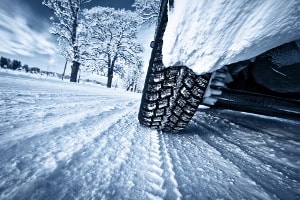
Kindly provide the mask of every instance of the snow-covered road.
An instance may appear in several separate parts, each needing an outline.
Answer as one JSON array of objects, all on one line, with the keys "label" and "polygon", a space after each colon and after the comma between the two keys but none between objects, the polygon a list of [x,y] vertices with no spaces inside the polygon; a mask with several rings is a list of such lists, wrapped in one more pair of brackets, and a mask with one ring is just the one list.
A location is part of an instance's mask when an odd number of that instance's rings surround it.
[{"label": "snow-covered road", "polygon": [[186,129],[180,133],[162,133],[139,126],[137,117],[141,95],[120,90],[108,89],[98,86],[64,83],[57,81],[31,78],[0,72],[0,199],[219,199],[300,199],[300,122],[292,119],[286,120],[230,111],[220,111],[204,109],[200,110]]}]

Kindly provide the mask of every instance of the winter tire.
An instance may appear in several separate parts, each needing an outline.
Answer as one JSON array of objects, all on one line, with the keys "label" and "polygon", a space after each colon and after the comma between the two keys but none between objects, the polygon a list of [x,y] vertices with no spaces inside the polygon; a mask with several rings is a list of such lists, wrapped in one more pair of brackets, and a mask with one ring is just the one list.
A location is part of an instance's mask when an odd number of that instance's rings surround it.
[{"label": "winter tire", "polygon": [[180,66],[178,67],[172,67],[153,72],[145,84],[139,115],[139,119],[140,123],[154,129],[157,129],[165,131],[177,131],[182,130],[186,126],[193,116],[202,100],[205,91],[209,80],[209,76],[197,76],[189,68]]}]

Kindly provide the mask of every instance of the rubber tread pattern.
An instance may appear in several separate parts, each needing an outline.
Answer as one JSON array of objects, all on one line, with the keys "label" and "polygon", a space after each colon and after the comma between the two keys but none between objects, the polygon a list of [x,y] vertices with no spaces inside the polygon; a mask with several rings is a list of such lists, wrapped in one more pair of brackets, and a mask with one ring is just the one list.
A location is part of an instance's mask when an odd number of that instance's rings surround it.
[{"label": "rubber tread pattern", "polygon": [[155,71],[149,80],[145,85],[144,92],[145,98],[142,100],[139,115],[139,120],[141,124],[154,129],[158,129],[164,131],[178,131],[184,129],[193,116],[202,100],[206,87],[209,81],[209,77],[199,76],[195,75],[191,70],[183,66],[177,66],[173,67],[167,68],[161,71]]}]

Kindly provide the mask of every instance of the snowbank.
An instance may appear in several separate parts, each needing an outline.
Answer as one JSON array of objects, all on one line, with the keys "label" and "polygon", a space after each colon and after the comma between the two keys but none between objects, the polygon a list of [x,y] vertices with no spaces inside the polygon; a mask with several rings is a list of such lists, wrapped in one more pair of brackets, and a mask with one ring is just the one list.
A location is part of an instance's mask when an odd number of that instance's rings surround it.
[{"label": "snowbank", "polygon": [[272,48],[293,40],[300,39],[300,0],[290,0],[286,1],[278,0],[252,0],[238,1],[234,0],[202,1],[175,0],[175,8],[169,15],[169,19],[164,38],[163,61],[166,66],[169,66],[178,64],[185,65],[191,68],[197,73],[203,73],[215,70],[225,65],[254,57]]}]

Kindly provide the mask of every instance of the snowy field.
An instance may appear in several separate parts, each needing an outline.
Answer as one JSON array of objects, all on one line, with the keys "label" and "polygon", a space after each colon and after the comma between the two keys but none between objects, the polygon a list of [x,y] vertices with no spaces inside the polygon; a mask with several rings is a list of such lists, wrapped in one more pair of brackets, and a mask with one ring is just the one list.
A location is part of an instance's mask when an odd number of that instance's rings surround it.
[{"label": "snowy field", "polygon": [[179,134],[163,133],[139,126],[137,117],[141,95],[120,90],[108,89],[99,86],[64,83],[60,81],[40,79],[0,72],[0,199],[146,199],[290,199],[300,199],[300,120],[274,118],[230,111],[220,111],[205,109],[199,110],[187,128]]}]

